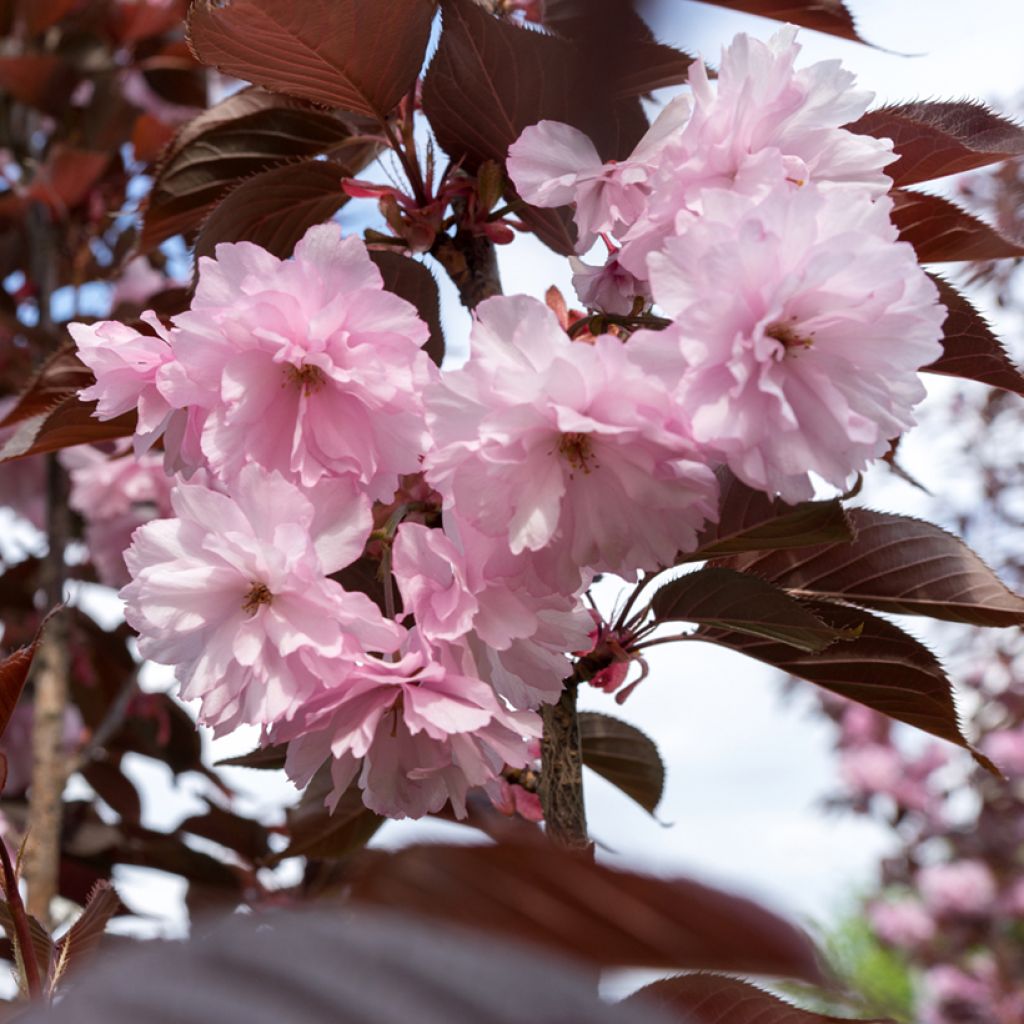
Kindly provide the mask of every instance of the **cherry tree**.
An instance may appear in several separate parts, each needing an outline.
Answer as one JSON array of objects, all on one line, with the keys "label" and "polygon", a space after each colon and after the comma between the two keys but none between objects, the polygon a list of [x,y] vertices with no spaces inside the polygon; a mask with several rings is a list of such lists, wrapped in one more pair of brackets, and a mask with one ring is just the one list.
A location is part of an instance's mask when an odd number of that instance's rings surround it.
[{"label": "cherry tree", "polygon": [[[651,811],[658,805],[663,772],[655,743],[614,716],[580,714],[576,693],[589,684],[625,700],[652,644],[711,643],[761,661],[970,753],[985,771],[1000,770],[963,735],[943,665],[886,612],[997,627],[1024,624],[1024,603],[958,537],[919,519],[857,506],[859,478],[914,426],[923,370],[1024,394],[1024,380],[974,306],[934,266],[1022,256],[1018,242],[946,199],[911,186],[1020,154],[1024,131],[976,102],[928,102],[878,108],[838,61],[803,62],[800,30],[861,40],[843,3],[714,2],[789,23],[764,39],[740,33],[713,64],[659,42],[629,2],[446,0],[199,0],[191,5],[116,1],[19,6],[9,16],[19,55],[0,60],[24,123],[8,158],[7,330],[12,350],[0,456],[6,472],[38,473],[21,513],[47,525],[48,554],[4,565],[5,644],[27,643],[3,663],[0,699],[8,729],[34,658],[27,911],[8,855],[4,913],[26,993],[49,995],[120,907],[108,880],[116,864],[135,863],[182,873],[197,905],[305,903],[330,888],[359,908],[383,908],[534,942],[595,965],[683,968],[621,1008],[622,1019],[822,1021],[731,975],[762,975],[831,984],[808,937],[763,908],[684,879],[660,880],[600,865],[587,830],[582,767],[588,763]],[[268,829],[218,802],[168,835],[144,828],[123,754],[135,750],[224,786],[202,757],[190,718],[169,696],[139,691],[137,656],[172,667],[181,695],[218,734],[255,725],[261,746],[235,764],[283,768],[304,794],[273,844]],[[560,295],[503,295],[495,249],[529,233],[570,262],[581,309]],[[362,850],[386,817],[456,819],[498,841],[490,846]],[[69,574],[119,587],[127,624],[111,632],[60,600]],[[448,275],[472,317],[467,361],[447,359],[435,274]],[[586,603],[601,574],[620,576],[626,589],[610,619]],[[90,805],[61,808],[65,780],[82,773],[117,823]],[[59,890],[86,908],[63,937],[51,937],[52,898]],[[287,888],[265,870],[291,857],[307,857],[303,883]],[[463,1008],[476,992],[469,967],[445,984]],[[649,122],[644,97],[664,86],[684,87]],[[109,309],[87,309],[82,286],[104,281]],[[352,230],[356,203],[377,207],[377,227]],[[225,862],[192,848],[190,834],[232,851]],[[285,947],[302,923],[268,915]],[[167,272],[185,242],[192,278]],[[381,940],[401,961],[409,946],[388,933]]]}]

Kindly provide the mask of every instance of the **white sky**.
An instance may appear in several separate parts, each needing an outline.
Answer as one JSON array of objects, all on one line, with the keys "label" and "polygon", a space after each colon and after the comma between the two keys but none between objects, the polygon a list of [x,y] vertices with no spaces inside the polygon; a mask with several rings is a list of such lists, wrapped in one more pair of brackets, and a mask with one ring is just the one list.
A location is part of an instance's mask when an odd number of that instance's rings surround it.
[{"label": "white sky", "polygon": [[[693,645],[652,650],[651,675],[621,709],[606,695],[586,692],[583,706],[625,718],[647,731],[660,747],[669,769],[665,797],[656,822],[601,779],[588,779],[588,803],[593,835],[621,863],[665,873],[687,873],[757,897],[791,915],[820,921],[832,918],[859,888],[868,883],[890,837],[865,820],[824,814],[819,803],[837,785],[828,726],[807,714],[807,697],[782,701],[779,681],[761,665],[728,652]],[[849,0],[864,35],[882,47],[925,55],[909,59],[808,32],[802,34],[805,61],[840,57],[884,103],[917,98],[1010,97],[1024,89],[1024,0]],[[674,38],[663,24],[662,37],[704,51],[712,62],[735,30],[768,35],[774,24],[681,0],[662,0],[686,29]],[[505,291],[540,295],[553,282],[572,295],[566,263],[527,238],[501,253]],[[164,827],[201,808],[190,781],[172,790],[164,773],[136,762],[145,779],[146,819]],[[121,880],[130,904],[165,919],[183,889],[172,877],[131,871]],[[290,785],[270,773],[235,770],[231,779],[251,795],[248,806],[279,807],[294,798]],[[903,484],[882,480],[869,486],[865,502],[894,512],[922,511],[920,497]],[[397,844],[427,835],[467,838],[467,830],[436,824],[392,823],[381,832],[381,841]],[[933,451],[914,459],[923,446],[912,440],[905,456],[910,468],[941,492],[946,483]],[[464,334],[466,322],[448,285],[443,292],[449,335]],[[251,749],[256,738],[252,732],[213,744],[216,758]]]}]

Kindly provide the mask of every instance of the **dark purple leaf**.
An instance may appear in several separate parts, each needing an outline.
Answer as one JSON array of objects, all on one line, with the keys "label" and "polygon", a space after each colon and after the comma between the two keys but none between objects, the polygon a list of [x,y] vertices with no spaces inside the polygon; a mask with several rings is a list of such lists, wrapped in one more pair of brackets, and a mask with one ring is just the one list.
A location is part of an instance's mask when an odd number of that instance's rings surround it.
[{"label": "dark purple leaf", "polygon": [[365,851],[352,876],[351,896],[356,901],[422,915],[539,945],[603,966],[686,967],[821,980],[814,947],[803,932],[750,901],[683,879],[662,879],[613,869],[540,840],[534,843],[481,846],[411,846],[392,853]]},{"label": "dark purple leaf", "polygon": [[860,508],[847,511],[856,534],[854,541],[785,551],[738,555],[718,564],[760,576],[801,597],[848,602],[892,613],[917,615],[984,626],[1024,625],[1024,598],[1010,591],[981,559],[958,538],[939,527],[917,519]]},{"label": "dark purple leaf", "polygon": [[290,257],[295,245],[310,227],[328,221],[349,199],[341,188],[341,180],[348,172],[345,166],[333,162],[312,160],[270,169],[247,179],[229,193],[214,209],[201,228],[195,244],[195,257],[213,256],[217,243],[247,241],[256,243],[280,258]]},{"label": "dark purple leaf", "polygon": [[870,111],[846,128],[853,132],[892,140],[898,158],[885,169],[899,187],[943,177],[1024,154],[1024,128],[994,113],[981,103],[973,101],[932,101],[889,106]]},{"label": "dark purple leaf", "polygon": [[424,58],[435,9],[434,0],[344,0],[305,0],[301,4],[288,0],[197,0],[190,9],[188,24],[189,42],[198,59],[236,77],[261,85],[267,89],[373,117],[384,118],[413,86]]},{"label": "dark purple leaf", "polygon": [[888,1024],[877,1019],[871,1021],[836,1017],[799,1009],[771,994],[739,979],[710,974],[698,973],[659,980],[635,992],[624,1003],[630,1006],[654,1006],[677,1015],[684,1024],[844,1024]]},{"label": "dark purple leaf", "polygon": [[940,297],[948,312],[943,328],[943,355],[933,363],[923,368],[923,371],[977,381],[1024,396],[1024,375],[1014,363],[984,317],[967,298],[945,280],[930,274],[939,289]]},{"label": "dark purple leaf", "polygon": [[424,350],[439,367],[444,357],[445,343],[441,321],[438,286],[431,271],[422,263],[410,257],[387,251],[373,251],[369,255],[380,271],[384,282],[384,287],[414,305],[421,318],[427,323],[430,329],[430,336]]},{"label": "dark purple leaf", "polygon": [[795,505],[789,505],[741,482],[727,469],[719,472],[720,488],[720,508],[718,521],[708,524],[700,536],[696,550],[679,556],[676,564],[705,559],[715,555],[798,547],[830,541],[835,542],[852,540],[853,534],[841,504],[838,500],[805,502]]},{"label": "dark purple leaf", "polygon": [[810,610],[779,587],[758,576],[721,567],[713,566],[684,575],[665,584],[656,591],[650,603],[656,621],[660,623],[681,621],[732,630],[782,643],[809,652],[821,651],[840,639],[850,639],[852,635],[833,628],[822,621]]},{"label": "dark purple leaf", "polygon": [[639,729],[615,717],[591,712],[583,712],[578,716],[583,763],[606,779],[650,813],[654,814],[663,793],[665,772],[663,763],[655,743]]},{"label": "dark purple leaf", "polygon": [[860,609],[820,602],[807,603],[819,618],[838,629],[860,632],[855,639],[835,644],[817,653],[801,652],[789,646],[734,631],[701,627],[695,637],[737,651],[899,720],[971,751],[977,761],[990,770],[995,770],[987,759],[973,750],[963,736],[949,680],[939,661],[927,647],[891,623]]},{"label": "dark purple leaf", "polygon": [[999,231],[970,214],[949,200],[938,196],[895,189],[891,194],[895,202],[892,218],[900,233],[899,237],[913,246],[922,263],[974,260],[992,260],[1024,256],[1024,246],[1002,235]]},{"label": "dark purple leaf", "polygon": [[858,42],[865,42],[856,29],[853,17],[846,5],[840,0],[703,0],[708,3],[745,13],[790,23]]}]

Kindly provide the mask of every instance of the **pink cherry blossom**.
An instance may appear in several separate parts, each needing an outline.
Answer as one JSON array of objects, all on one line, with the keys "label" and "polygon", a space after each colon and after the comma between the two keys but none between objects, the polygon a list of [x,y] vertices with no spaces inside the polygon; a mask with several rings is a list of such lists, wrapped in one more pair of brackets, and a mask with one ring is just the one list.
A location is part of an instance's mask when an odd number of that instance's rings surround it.
[{"label": "pink cherry blossom", "polygon": [[997,895],[996,881],[987,865],[982,860],[965,860],[925,866],[917,874],[917,884],[925,904],[932,913],[938,916],[954,914],[972,915],[983,914],[991,909]]},{"label": "pink cherry blossom", "polygon": [[507,170],[523,200],[540,207],[556,207],[573,203],[579,236],[577,251],[586,252],[601,233],[621,234],[644,212],[650,190],[647,184],[661,146],[685,121],[689,108],[686,98],[680,98],[668,104],[626,160],[603,162],[590,138],[578,129],[560,122],[544,120],[525,129],[508,150]]},{"label": "pink cherry blossom", "polygon": [[619,261],[640,279],[645,275],[648,254],[661,249],[666,238],[683,232],[686,221],[701,209],[704,191],[717,188],[754,197],[786,181],[825,188],[853,186],[875,197],[886,194],[892,182],[881,170],[895,159],[890,141],[851,132],[843,127],[865,112],[873,94],[854,88],[854,76],[832,59],[797,70],[795,63],[800,51],[793,26],[786,26],[766,43],[740,33],[723,52],[718,78],[710,80],[703,60],[696,61],[688,72],[694,110],[681,129],[673,133],[659,149],[657,164],[648,181],[651,197],[643,214],[622,237],[624,245]]},{"label": "pink cherry blossom", "polygon": [[1024,778],[1024,727],[993,731],[985,736],[980,745],[983,752],[996,763],[999,768],[1011,778]]},{"label": "pink cherry blossom", "polygon": [[523,767],[530,761],[529,739],[540,735],[540,719],[531,712],[507,711],[488,684],[478,678],[467,649],[451,645],[433,647],[414,629],[398,661],[367,658],[353,666],[341,684],[324,690],[305,704],[292,722],[276,726],[269,735],[272,741],[289,740],[286,770],[299,787],[306,785],[321,764],[329,760],[334,787],[326,803],[333,808],[349,785],[357,779],[367,807],[392,818],[417,817],[440,810],[449,800],[457,816],[465,817],[467,790],[493,782],[504,766]]},{"label": "pink cherry blossom", "polygon": [[841,752],[840,773],[846,785],[857,795],[870,796],[876,793],[892,794],[902,781],[903,771],[903,762],[899,753],[891,746],[879,744],[869,744],[861,747],[846,749]]},{"label": "pink cherry blossom", "polygon": [[565,652],[575,649],[586,628],[586,617],[574,596],[553,592],[536,572],[535,563],[541,561],[529,551],[514,557],[500,539],[488,537],[449,516],[445,522],[452,535],[407,522],[400,527],[394,544],[393,567],[406,610],[414,613],[420,634],[431,642],[465,639],[477,660],[477,672],[516,708],[525,708],[556,700],[570,668]]},{"label": "pink cherry blossom", "polygon": [[135,528],[154,518],[171,514],[170,494],[172,482],[165,472],[162,459],[154,454],[137,456],[120,451],[111,457],[92,446],[78,446],[61,451],[61,461],[69,471],[71,487],[70,504],[86,521],[85,539],[100,581],[119,588],[130,581],[123,557]]},{"label": "pink cherry blossom", "polygon": [[413,614],[421,632],[432,639],[455,640],[469,632],[479,605],[467,586],[461,556],[451,541],[442,532],[414,523],[405,523],[398,529],[393,545],[392,568],[402,594],[405,609]]},{"label": "pink cherry blossom", "polygon": [[[990,985],[959,968],[950,964],[941,964],[930,968],[925,974],[923,981],[923,997],[919,1011],[922,1024],[951,1024],[955,1021],[985,1020],[988,1016],[986,1012],[991,1005],[994,994]],[[949,1013],[954,1007],[959,1008]]]},{"label": "pink cherry blossom", "polygon": [[171,344],[172,335],[152,312],[145,312],[141,318],[154,330],[155,335],[144,335],[117,321],[102,321],[94,324],[68,323],[68,330],[76,343],[78,356],[95,374],[96,384],[78,392],[83,401],[97,400],[96,416],[102,420],[108,420],[137,409],[139,416],[137,431],[142,451],[167,428],[174,411],[158,387],[157,381],[161,371],[174,361],[175,355]]},{"label": "pink cherry blossom", "polygon": [[327,575],[358,558],[372,525],[368,502],[348,481],[327,481],[323,490],[306,495],[277,474],[249,464],[240,472],[230,496],[199,483],[178,485],[170,495],[176,518],[153,521],[139,528],[125,557],[133,582],[122,590],[128,622],[140,632],[139,647],[144,656],[175,667],[184,698],[201,700],[200,719],[222,732],[244,722],[265,725],[292,715],[300,703],[322,688],[324,674],[343,675],[347,658],[360,655],[365,647],[386,652],[396,648],[401,633],[364,594],[347,592]]},{"label": "pink cherry blossom", "polygon": [[600,336],[592,344],[572,343],[548,306],[524,296],[490,298],[478,307],[468,364],[449,374],[427,395],[428,415],[435,446],[426,459],[427,478],[461,517],[482,533],[504,537],[511,554],[544,551],[564,593],[573,593],[581,583],[580,567],[634,577],[637,569],[670,564],[678,551],[693,547],[701,524],[716,514],[717,482],[690,439],[674,423],[668,393],[660,381],[630,361],[630,348],[615,336]]},{"label": "pink cherry blossom", "polygon": [[293,259],[281,261],[251,242],[217,246],[215,259],[200,259],[199,282],[191,310],[174,318],[176,365],[161,378],[161,390],[174,405],[200,407],[208,413],[202,435],[202,448],[216,474],[231,476],[250,460],[295,478],[308,488],[325,476],[352,476],[375,499],[390,500],[401,474],[416,471],[426,440],[420,395],[435,370],[422,349],[429,332],[411,304],[384,289],[381,277],[360,238],[342,238],[339,226],[331,223],[312,227],[296,246]]},{"label": "pink cherry blossom", "polygon": [[871,925],[882,940],[894,946],[902,948],[912,948],[928,942],[936,935],[936,925],[934,920],[921,903],[913,899],[903,898],[898,900],[874,902],[868,909],[868,915]]},{"label": "pink cherry blossom", "polygon": [[947,313],[909,245],[896,241],[896,232],[889,220],[890,201],[851,190],[826,192],[784,184],[756,202],[722,190],[706,193],[702,216],[649,260],[656,302],[676,321],[655,343],[674,347],[679,360],[678,402],[691,418],[694,438],[722,458],[745,483],[793,502],[812,497],[811,472],[838,488],[889,448],[889,440],[913,425],[912,406],[925,395],[916,371],[941,355],[941,325]]},{"label": "pink cherry blossom", "polygon": [[570,257],[570,264],[574,272],[572,277],[573,285],[581,301],[589,308],[620,315],[629,314],[637,297],[648,299],[648,288],[646,280],[641,281],[623,267],[613,251],[603,266],[591,266],[574,257]]}]

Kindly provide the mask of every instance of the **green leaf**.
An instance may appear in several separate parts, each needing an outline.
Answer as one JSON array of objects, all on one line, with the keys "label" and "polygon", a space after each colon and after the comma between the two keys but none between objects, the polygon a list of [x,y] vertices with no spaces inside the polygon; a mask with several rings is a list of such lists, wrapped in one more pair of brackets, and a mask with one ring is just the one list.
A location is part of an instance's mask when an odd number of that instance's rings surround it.
[{"label": "green leaf", "polygon": [[758,576],[720,567],[708,567],[672,580],[658,589],[651,600],[651,609],[657,622],[684,621],[735,631],[779,642],[803,651],[819,652],[841,639],[852,639],[857,632],[845,629],[836,629],[822,621],[813,611],[778,587]]},{"label": "green leaf", "polygon": [[610,782],[651,814],[655,811],[661,799],[664,787],[665,769],[656,745],[650,738],[637,728],[612,716],[584,711],[578,717],[583,763]]}]

